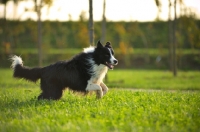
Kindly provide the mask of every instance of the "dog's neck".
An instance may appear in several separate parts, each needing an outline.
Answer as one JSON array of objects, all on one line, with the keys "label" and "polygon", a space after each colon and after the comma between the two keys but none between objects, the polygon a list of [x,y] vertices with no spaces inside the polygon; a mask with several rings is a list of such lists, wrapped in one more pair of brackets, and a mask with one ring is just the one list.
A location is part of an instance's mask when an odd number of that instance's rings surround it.
[{"label": "dog's neck", "polygon": [[90,82],[97,84],[100,84],[103,80],[108,70],[107,66],[103,65],[104,64],[96,65],[96,64],[91,68],[93,69],[93,73],[89,81]]}]

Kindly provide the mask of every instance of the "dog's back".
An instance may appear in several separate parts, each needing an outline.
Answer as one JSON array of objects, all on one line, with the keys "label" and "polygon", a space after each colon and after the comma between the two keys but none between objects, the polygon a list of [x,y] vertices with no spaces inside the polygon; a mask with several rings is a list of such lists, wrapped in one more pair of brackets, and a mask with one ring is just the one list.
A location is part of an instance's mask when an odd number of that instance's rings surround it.
[{"label": "dog's back", "polygon": [[30,81],[35,82],[40,79],[41,87],[42,92],[38,98],[39,99],[59,99],[62,95],[62,91],[67,87],[75,91],[83,92],[87,92],[86,91],[85,89],[87,85],[87,81],[90,78],[92,73],[89,72],[90,68],[90,63],[88,59],[89,58],[91,57],[91,54],[81,53],[72,59],[68,61],[61,61],[42,68],[30,68],[23,66],[22,60],[20,57],[16,56],[11,57],[12,62],[13,60],[12,67],[14,71],[13,76],[13,77],[18,78],[22,78]]}]

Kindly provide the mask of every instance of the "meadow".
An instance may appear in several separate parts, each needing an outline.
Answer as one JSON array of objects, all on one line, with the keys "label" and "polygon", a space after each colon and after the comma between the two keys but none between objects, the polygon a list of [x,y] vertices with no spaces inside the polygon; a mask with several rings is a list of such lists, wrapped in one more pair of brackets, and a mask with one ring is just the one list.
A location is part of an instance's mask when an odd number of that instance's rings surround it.
[{"label": "meadow", "polygon": [[110,88],[107,94],[101,99],[97,100],[94,93],[90,94],[86,96],[66,90],[61,100],[57,101],[48,101],[46,100],[38,101],[37,97],[40,92],[39,85],[39,81],[35,84],[24,80],[13,79],[11,69],[0,69],[0,131],[13,132],[20,132],[24,131],[33,132],[37,131],[46,132],[87,131],[125,131],[129,132],[134,131],[158,131],[195,132],[200,130],[200,87],[199,83],[200,77],[200,72],[196,71],[178,72],[177,78],[173,77],[171,72],[167,71],[133,70],[117,70],[109,71],[107,84]]}]

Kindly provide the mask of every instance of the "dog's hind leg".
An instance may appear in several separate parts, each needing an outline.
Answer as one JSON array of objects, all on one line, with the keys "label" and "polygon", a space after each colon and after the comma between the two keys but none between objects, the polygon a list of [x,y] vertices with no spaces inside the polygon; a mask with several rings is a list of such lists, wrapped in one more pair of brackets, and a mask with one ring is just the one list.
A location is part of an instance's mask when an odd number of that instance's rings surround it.
[{"label": "dog's hind leg", "polygon": [[56,87],[54,91],[50,94],[50,98],[54,100],[58,100],[62,97],[63,93],[63,91],[59,88]]},{"label": "dog's hind leg", "polygon": [[63,93],[62,87],[60,85],[52,84],[54,83],[48,84],[42,80],[41,81],[41,87],[42,93],[38,96],[38,100],[41,99],[46,99],[51,100],[49,99],[56,100],[57,100],[61,98]]},{"label": "dog's hind leg", "polygon": [[47,99],[49,99],[47,94],[44,92],[43,92],[38,96],[38,100]]},{"label": "dog's hind leg", "polygon": [[48,89],[47,85],[45,81],[41,79],[41,81],[40,86],[42,91],[40,95],[38,96],[38,100],[45,99],[49,99],[48,96],[49,96],[48,93]]},{"label": "dog's hind leg", "polygon": [[55,88],[53,91],[52,89],[48,91],[42,91],[42,93],[38,96],[38,100],[42,99],[46,99],[50,100],[50,99],[54,100],[58,100],[62,97],[63,91],[59,89]]}]

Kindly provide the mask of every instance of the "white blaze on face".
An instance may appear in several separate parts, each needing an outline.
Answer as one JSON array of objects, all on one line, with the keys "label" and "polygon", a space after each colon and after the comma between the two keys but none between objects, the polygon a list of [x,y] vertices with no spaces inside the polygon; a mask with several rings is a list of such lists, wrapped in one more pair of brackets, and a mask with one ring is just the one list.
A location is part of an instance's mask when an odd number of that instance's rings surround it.
[{"label": "white blaze on face", "polygon": [[113,62],[117,60],[116,59],[112,54],[111,49],[108,48],[108,49],[110,53],[110,60],[111,64],[115,64],[115,62]]}]

